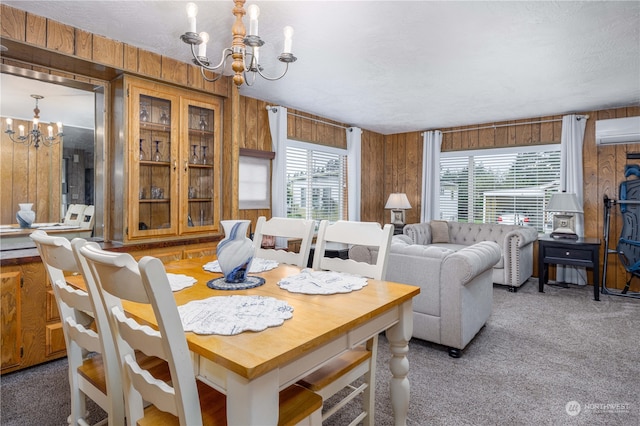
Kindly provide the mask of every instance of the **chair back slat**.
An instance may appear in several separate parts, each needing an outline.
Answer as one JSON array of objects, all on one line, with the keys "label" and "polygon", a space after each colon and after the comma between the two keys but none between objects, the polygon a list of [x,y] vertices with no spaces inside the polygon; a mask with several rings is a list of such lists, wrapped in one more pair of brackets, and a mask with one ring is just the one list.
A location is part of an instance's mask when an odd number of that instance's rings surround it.
[{"label": "chair back slat", "polygon": [[142,396],[143,394],[146,401],[154,405],[163,411],[168,412],[178,417],[178,406],[174,388],[173,388],[163,381],[155,378],[146,370],[142,369],[132,356],[128,355],[125,358],[125,368],[134,386]]},{"label": "chair back slat", "polygon": [[[388,256],[393,230],[392,225],[387,224],[382,228],[379,223],[370,222],[338,221],[332,224],[323,219],[320,224],[316,241],[313,263],[313,268],[319,270],[329,270],[356,274],[375,279],[385,279]],[[330,258],[325,256],[328,242],[345,244],[349,246],[358,245],[378,247],[378,256],[374,265],[349,259]]]},{"label": "chair back slat", "polygon": [[117,307],[113,307],[111,311],[114,318],[117,323],[120,337],[132,347],[142,347],[147,355],[161,358],[167,360],[167,355],[163,343],[161,334],[157,331],[148,326],[140,324],[134,320],[127,318],[123,311]]},{"label": "chair back slat", "polygon": [[64,320],[67,325],[69,334],[72,340],[76,342],[80,346],[91,352],[102,353],[102,348],[98,334],[94,331],[85,327],[81,324],[76,323],[76,321],[71,318],[65,318]]},{"label": "chair back slat", "polygon": [[93,313],[94,309],[93,305],[87,292],[77,289],[75,289],[70,286],[63,280],[59,280],[52,284],[57,287],[59,292],[59,296],[62,301],[78,310]]},{"label": "chair back slat", "polygon": [[[255,256],[261,258],[275,260],[281,263],[291,264],[303,267],[307,265],[315,224],[313,220],[298,219],[292,218],[273,217],[268,221],[262,216],[258,218],[254,234]],[[263,236],[272,236],[278,238],[297,239],[301,239],[300,248],[298,252],[284,250],[285,249],[265,248],[261,247]]]}]

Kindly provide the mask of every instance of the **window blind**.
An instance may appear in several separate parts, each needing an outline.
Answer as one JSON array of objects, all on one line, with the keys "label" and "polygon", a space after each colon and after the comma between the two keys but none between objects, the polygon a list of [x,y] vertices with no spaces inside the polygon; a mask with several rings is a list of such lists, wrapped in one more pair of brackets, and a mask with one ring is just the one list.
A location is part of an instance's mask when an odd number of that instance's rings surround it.
[{"label": "window blind", "polygon": [[345,151],[338,149],[300,142],[288,141],[286,153],[287,197],[287,217],[311,219],[318,221],[324,219],[332,221],[340,220],[346,218],[346,158]]},{"label": "window blind", "polygon": [[550,232],[552,217],[545,209],[550,195],[558,190],[560,174],[560,144],[442,153],[440,163],[440,219],[477,223],[492,223],[515,224],[535,227],[539,232]]}]

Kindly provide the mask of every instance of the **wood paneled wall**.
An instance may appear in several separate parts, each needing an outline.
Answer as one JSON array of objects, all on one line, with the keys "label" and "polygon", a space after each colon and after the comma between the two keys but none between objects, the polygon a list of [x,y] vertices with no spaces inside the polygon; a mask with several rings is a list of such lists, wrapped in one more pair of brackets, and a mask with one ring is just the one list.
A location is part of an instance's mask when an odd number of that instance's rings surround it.
[{"label": "wood paneled wall", "polygon": [[288,109],[289,116],[287,122],[288,126],[287,133],[289,138],[297,140],[345,149],[347,148],[346,137],[346,124],[323,118],[319,116],[292,109]]},{"label": "wood paneled wall", "polygon": [[[0,150],[0,173],[2,185],[0,192],[0,224],[17,224],[15,215],[19,208],[18,203],[33,203],[33,209],[36,213],[36,222],[60,222],[61,211],[60,207],[61,197],[61,144],[56,144],[51,147],[41,146],[38,149],[12,142],[2,127]],[[30,129],[32,123],[28,121],[14,120],[13,127],[17,134],[19,125],[24,125],[26,129]],[[1,117],[2,126],[6,124],[5,117]]]},{"label": "wood paneled wall", "polygon": [[[393,135],[384,136],[384,165],[382,169],[384,178],[384,191],[382,203],[380,203],[378,209],[383,209],[389,194],[398,192],[405,193],[412,208],[406,211],[406,223],[419,223],[422,203],[421,197],[422,165],[422,136],[420,131]],[[384,223],[390,223],[390,214],[389,210],[384,210]],[[374,173],[380,173],[380,168],[377,172],[374,168]]]},{"label": "wood paneled wall", "polygon": [[[272,145],[269,127],[268,114],[266,107],[269,103],[251,98],[239,96],[240,115],[243,117],[242,124],[239,129],[239,148],[244,148],[265,151],[272,151]],[[238,212],[239,219],[252,220],[251,233],[254,230],[258,217],[262,216],[271,217],[271,209],[243,209]]]},{"label": "wood paneled wall", "polygon": [[389,223],[390,219],[390,212],[383,209],[385,203],[388,196],[388,191],[385,191],[386,172],[385,163],[385,136],[371,131],[363,130],[361,141],[361,220],[364,221],[376,222],[382,224]]}]

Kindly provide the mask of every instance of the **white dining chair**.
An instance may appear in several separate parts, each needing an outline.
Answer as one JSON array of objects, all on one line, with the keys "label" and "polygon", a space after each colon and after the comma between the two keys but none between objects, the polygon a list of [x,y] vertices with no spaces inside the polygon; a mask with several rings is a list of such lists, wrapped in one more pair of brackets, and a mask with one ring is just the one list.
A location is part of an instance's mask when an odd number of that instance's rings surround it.
[{"label": "white dining chair", "polygon": [[[355,274],[374,279],[382,280],[385,276],[393,228],[389,223],[382,227],[377,223],[370,222],[338,221],[332,224],[323,219],[320,224],[316,240],[313,266],[314,270],[328,270]],[[362,395],[362,409],[349,425],[355,425],[361,422],[365,425],[374,426],[375,378],[378,339],[376,335],[363,343],[356,346],[335,358],[316,371],[302,379],[299,383],[322,396],[324,402],[343,389],[348,388],[346,395],[323,413],[323,421],[325,421],[360,395]],[[364,245],[378,248],[378,255],[375,265],[337,257],[327,257],[325,251],[329,242],[349,245]]]},{"label": "white dining chair", "polygon": [[[138,263],[129,254],[108,252],[92,246],[84,246],[79,250],[85,258],[99,290],[111,321],[116,350],[122,366],[125,403],[129,424],[146,425],[169,425],[178,424],[184,426],[211,425],[226,425],[226,396],[195,378],[192,361],[173,294],[162,262],[156,258],[145,256]],[[319,424],[322,399],[316,394],[298,385],[293,385],[280,392],[280,411],[279,424],[297,424],[306,419],[312,424]],[[133,353],[136,349],[163,359],[168,362],[171,373],[171,381],[160,380],[138,363]],[[150,305],[157,321],[157,330],[127,317],[123,308],[123,300]],[[143,408],[143,400],[151,404]]]},{"label": "white dining chair", "polygon": [[[393,232],[393,225],[387,224],[381,228],[380,224],[373,222],[339,221],[332,224],[326,221],[321,221],[316,240],[313,264],[313,269],[320,270],[329,270],[356,274],[375,279],[381,280],[385,278],[391,239]],[[344,244],[349,246],[358,245],[378,247],[378,254],[375,264],[370,264],[337,257],[326,257],[325,252],[328,242]]]},{"label": "white dining chair", "polygon": [[[254,235],[255,257],[273,260],[277,261],[281,263],[296,265],[300,267],[306,267],[308,260],[316,221],[293,218],[273,217],[267,221],[264,216],[260,216],[257,221]],[[299,252],[289,251],[283,248],[262,248],[263,236],[280,237],[290,239],[301,239]]]},{"label": "white dining chair", "polygon": [[[90,398],[106,412],[109,425],[123,425],[125,421],[124,401],[115,351],[111,342],[111,337],[103,334],[100,325],[107,325],[105,313],[91,288],[93,284],[91,278],[85,280],[87,291],[76,289],[68,285],[65,280],[65,273],[81,273],[82,271],[73,252],[72,244],[85,244],[84,240],[76,239],[72,242],[63,237],[54,237],[41,230],[36,230],[30,236],[35,243],[50,280],[60,316],[67,352],[69,380],[71,395],[71,413],[68,420],[71,425],[87,424],[86,397]],[[94,321],[97,332],[93,329]]]}]

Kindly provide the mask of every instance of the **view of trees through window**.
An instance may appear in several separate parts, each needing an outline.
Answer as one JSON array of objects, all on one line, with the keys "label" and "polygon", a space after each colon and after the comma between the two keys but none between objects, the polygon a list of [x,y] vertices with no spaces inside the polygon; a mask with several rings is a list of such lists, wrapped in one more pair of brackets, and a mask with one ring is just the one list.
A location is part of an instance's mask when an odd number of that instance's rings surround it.
[{"label": "view of trees through window", "polygon": [[442,219],[466,222],[516,224],[535,227],[540,232],[546,232],[550,226],[552,217],[544,210],[550,195],[558,190],[560,171],[560,145],[548,145],[546,146],[446,153],[441,153],[440,192],[440,210]]}]

